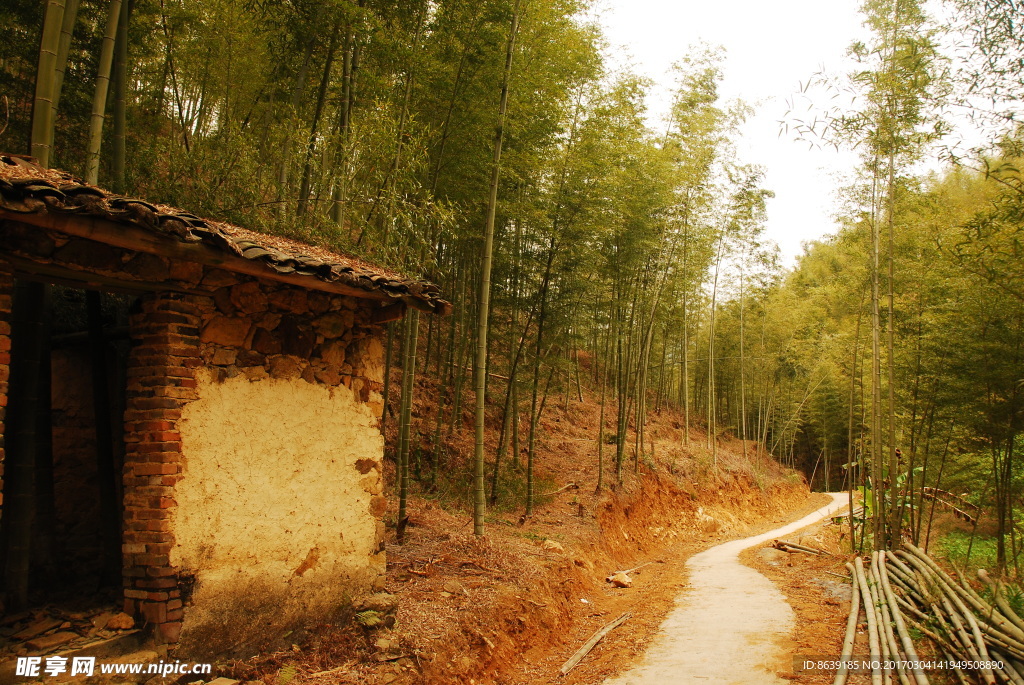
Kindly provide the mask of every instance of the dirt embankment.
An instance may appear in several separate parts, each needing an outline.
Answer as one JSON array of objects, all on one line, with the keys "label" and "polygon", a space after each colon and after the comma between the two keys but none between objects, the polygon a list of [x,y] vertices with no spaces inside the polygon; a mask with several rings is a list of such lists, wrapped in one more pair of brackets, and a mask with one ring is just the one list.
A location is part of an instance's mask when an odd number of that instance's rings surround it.
[{"label": "dirt embankment", "polygon": [[[621,484],[609,460],[615,445],[605,446],[605,488],[597,492],[597,407],[585,395],[582,401],[551,409],[543,423],[538,478],[549,493],[571,484],[577,485],[543,497],[533,516],[525,517],[517,501],[488,514],[485,537],[473,536],[471,518],[465,506],[444,497],[445,481],[435,490],[425,487],[409,501],[409,522],[401,545],[390,530],[386,590],[398,599],[394,628],[365,629],[349,621],[314,631],[288,651],[233,665],[228,671],[236,677],[279,685],[354,683],[436,684],[445,683],[597,683],[628,666],[651,639],[684,583],[683,563],[690,555],[719,542],[760,532],[816,507],[804,481],[746,443],[725,439],[713,453],[700,430],[692,430],[689,445],[683,445],[679,415],[665,410],[648,429],[654,449],[637,465],[624,463]],[[564,678],[558,668],[599,628],[628,611],[632,614]],[[472,450],[469,433],[459,431],[445,442],[446,470],[465,469]],[[632,587],[615,589],[604,579],[613,572],[642,566],[631,574]],[[419,404],[413,414],[431,426],[430,407]],[[523,477],[513,466],[506,479]],[[487,438],[496,443],[496,429]]]}]

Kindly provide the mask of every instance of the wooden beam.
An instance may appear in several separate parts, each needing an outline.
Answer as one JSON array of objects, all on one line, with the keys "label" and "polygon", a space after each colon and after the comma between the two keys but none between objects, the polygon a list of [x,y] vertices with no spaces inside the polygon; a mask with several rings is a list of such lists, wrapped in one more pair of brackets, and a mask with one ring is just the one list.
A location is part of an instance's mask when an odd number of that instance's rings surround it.
[{"label": "wooden beam", "polygon": [[389,305],[385,305],[373,311],[371,318],[371,323],[376,324],[387,323],[393,321],[400,320],[404,315],[408,306],[403,302],[399,302]]},{"label": "wooden beam", "polygon": [[188,261],[304,288],[364,299],[389,302],[413,298],[397,298],[378,291],[370,291],[338,283],[327,282],[316,277],[279,273],[266,264],[222,251],[203,244],[186,243],[134,226],[85,215],[64,215],[44,213],[12,213],[0,209],[0,218],[51,230],[134,251]]},{"label": "wooden beam", "polygon": [[25,280],[49,283],[82,289],[137,295],[148,292],[179,292],[210,297],[211,293],[203,290],[187,288],[164,282],[160,283],[122,279],[100,275],[92,272],[76,270],[44,262],[37,261],[9,253],[0,253],[0,269],[6,270]]}]

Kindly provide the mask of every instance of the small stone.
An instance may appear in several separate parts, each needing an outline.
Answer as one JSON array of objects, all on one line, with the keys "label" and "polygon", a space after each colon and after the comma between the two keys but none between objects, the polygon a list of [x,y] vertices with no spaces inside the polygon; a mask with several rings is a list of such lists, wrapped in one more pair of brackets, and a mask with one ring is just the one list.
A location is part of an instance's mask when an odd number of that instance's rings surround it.
[{"label": "small stone", "polygon": [[269,378],[269,375],[263,366],[251,366],[242,368],[242,374],[251,382],[261,381]]},{"label": "small stone", "polygon": [[347,347],[343,341],[336,339],[321,345],[320,356],[327,364],[338,367],[342,366],[346,360],[346,349]]},{"label": "small stone", "polygon": [[565,550],[564,546],[560,543],[546,538],[542,544],[542,548],[546,550],[553,551],[564,552]]},{"label": "small stone", "polygon": [[281,351],[281,341],[268,330],[259,326],[255,331],[252,342],[252,349],[262,354],[268,355],[279,354]]},{"label": "small stone", "polygon": [[250,350],[243,350],[239,352],[236,362],[236,365],[240,367],[252,367],[257,366],[262,368],[266,363],[266,356],[260,353]]},{"label": "small stone", "polygon": [[12,636],[16,640],[27,640],[60,626],[61,622],[56,619],[48,618],[37,621]]},{"label": "small stone", "polygon": [[607,579],[614,587],[623,588],[629,588],[632,584],[632,579],[625,572],[619,572],[614,574]]},{"label": "small stone", "polygon": [[240,681],[224,677],[219,677],[206,684],[209,685],[237,685]]},{"label": "small stone", "polygon": [[220,366],[228,366],[234,364],[237,358],[238,354],[236,350],[221,348],[217,348],[214,352],[211,361],[212,364]]},{"label": "small stone", "polygon": [[134,628],[135,622],[133,618],[127,614],[122,612],[112,617],[106,624],[105,628],[109,630],[128,630]]},{"label": "small stone", "polygon": [[272,358],[269,367],[269,374],[275,378],[294,378],[300,376],[302,372],[302,365],[297,358],[287,355],[280,355]]},{"label": "small stone", "polygon": [[318,318],[314,321],[314,325],[317,331],[326,338],[340,338],[342,334],[351,329],[354,323],[354,314],[350,311],[346,310],[341,312],[330,312]]},{"label": "small stone", "polygon": [[41,651],[56,648],[68,643],[78,638],[77,633],[66,631],[55,633],[30,640],[25,643],[28,648],[35,651]]},{"label": "small stone", "polygon": [[144,253],[138,253],[125,264],[122,269],[135,276],[153,282],[162,282],[168,279],[170,272],[168,261],[157,256]]},{"label": "small stone", "polygon": [[314,376],[316,380],[325,385],[333,387],[339,385],[341,381],[341,374],[335,369],[329,367],[327,368],[323,368],[315,369]]},{"label": "small stone", "polygon": [[252,281],[231,287],[231,302],[240,310],[245,313],[250,314],[265,311],[268,306],[268,298],[262,291],[258,282]]},{"label": "small stone", "polygon": [[392,642],[385,638],[381,638],[376,640],[374,644],[378,649],[385,650],[391,649],[392,645]]},{"label": "small stone", "polygon": [[273,312],[265,312],[255,318],[255,321],[258,326],[267,330],[268,331],[274,331],[280,324],[283,316],[279,313]]},{"label": "small stone", "polygon": [[170,269],[169,276],[171,279],[193,284],[197,284],[203,275],[203,268],[201,264],[180,260],[170,260],[169,269]]},{"label": "small stone", "polygon": [[231,301],[231,289],[228,287],[223,287],[214,291],[212,298],[218,311],[225,315],[233,315],[236,311],[234,304]]},{"label": "small stone", "polygon": [[271,307],[277,310],[298,314],[302,314],[307,312],[309,308],[306,291],[295,288],[287,288],[269,294],[268,299]]},{"label": "small stone", "polygon": [[449,593],[454,594],[465,593],[468,597],[468,593],[462,585],[456,581],[452,580],[444,582],[443,586],[444,590]]},{"label": "small stone", "polygon": [[91,620],[92,625],[97,629],[101,629],[105,628],[108,622],[114,615],[110,612],[103,612],[93,617]]},{"label": "small stone", "polygon": [[202,285],[213,288],[216,288],[233,285],[238,282],[238,277],[232,273],[221,269],[214,268],[208,270],[202,281]]},{"label": "small stone", "polygon": [[239,347],[244,343],[251,324],[246,319],[222,316],[216,316],[208,322],[201,332],[201,341],[214,343],[226,347]]},{"label": "small stone", "polygon": [[395,595],[385,592],[378,592],[359,599],[354,606],[357,611],[374,610],[383,613],[392,613],[398,608],[398,600]]},{"label": "small stone", "polygon": [[330,297],[324,293],[320,292],[310,292],[308,295],[308,306],[311,312],[315,314],[320,314],[327,311],[330,307]]}]

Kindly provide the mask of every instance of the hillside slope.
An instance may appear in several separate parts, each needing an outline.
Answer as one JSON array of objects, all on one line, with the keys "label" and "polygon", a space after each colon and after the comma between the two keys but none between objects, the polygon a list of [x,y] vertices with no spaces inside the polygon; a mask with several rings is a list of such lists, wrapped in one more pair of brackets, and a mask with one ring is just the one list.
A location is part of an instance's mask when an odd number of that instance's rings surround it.
[{"label": "hillside slope", "polygon": [[[489,511],[485,536],[474,537],[467,494],[473,436],[468,411],[461,427],[445,439],[436,481],[430,471],[434,454],[430,449],[437,392],[429,379],[418,381],[415,414],[422,482],[414,481],[404,542],[397,542],[393,463],[388,470],[390,495],[387,590],[397,602],[394,626],[367,630],[349,619],[295,639],[292,649],[231,667],[233,676],[280,685],[303,683],[541,683],[556,677],[560,666],[599,627],[629,610],[633,615],[561,682],[593,683],[621,669],[645,645],[672,604],[681,582],[678,565],[692,554],[715,543],[756,532],[816,506],[801,475],[786,470],[752,444],[725,437],[717,448],[717,466],[701,429],[692,428],[688,447],[683,443],[681,414],[669,409],[651,414],[649,456],[623,464],[621,484],[611,463],[615,445],[605,445],[605,487],[597,492],[597,444],[599,407],[587,394],[550,407],[543,418],[537,458],[538,493],[543,494],[532,517],[523,516],[521,468],[510,466],[497,508]],[[643,566],[632,574],[632,588],[614,588],[604,580],[611,572]],[[488,430],[489,455],[495,452],[498,425]],[[392,423],[388,431],[389,453],[393,453],[396,431]]]}]

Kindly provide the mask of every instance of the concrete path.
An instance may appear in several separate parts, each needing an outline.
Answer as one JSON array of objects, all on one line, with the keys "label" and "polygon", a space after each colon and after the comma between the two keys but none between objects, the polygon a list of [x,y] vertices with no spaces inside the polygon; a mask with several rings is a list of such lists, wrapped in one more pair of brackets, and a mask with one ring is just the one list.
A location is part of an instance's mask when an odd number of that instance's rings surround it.
[{"label": "concrete path", "polygon": [[831,494],[832,503],[795,522],[763,534],[722,544],[694,556],[687,562],[689,581],[640,664],[617,678],[605,681],[605,685],[663,685],[707,682],[722,685],[773,685],[787,682],[775,674],[789,667],[782,644],[790,637],[795,626],[794,613],[781,592],[764,576],[739,562],[738,555],[743,550],[804,528],[844,508],[848,501],[846,493]]}]

